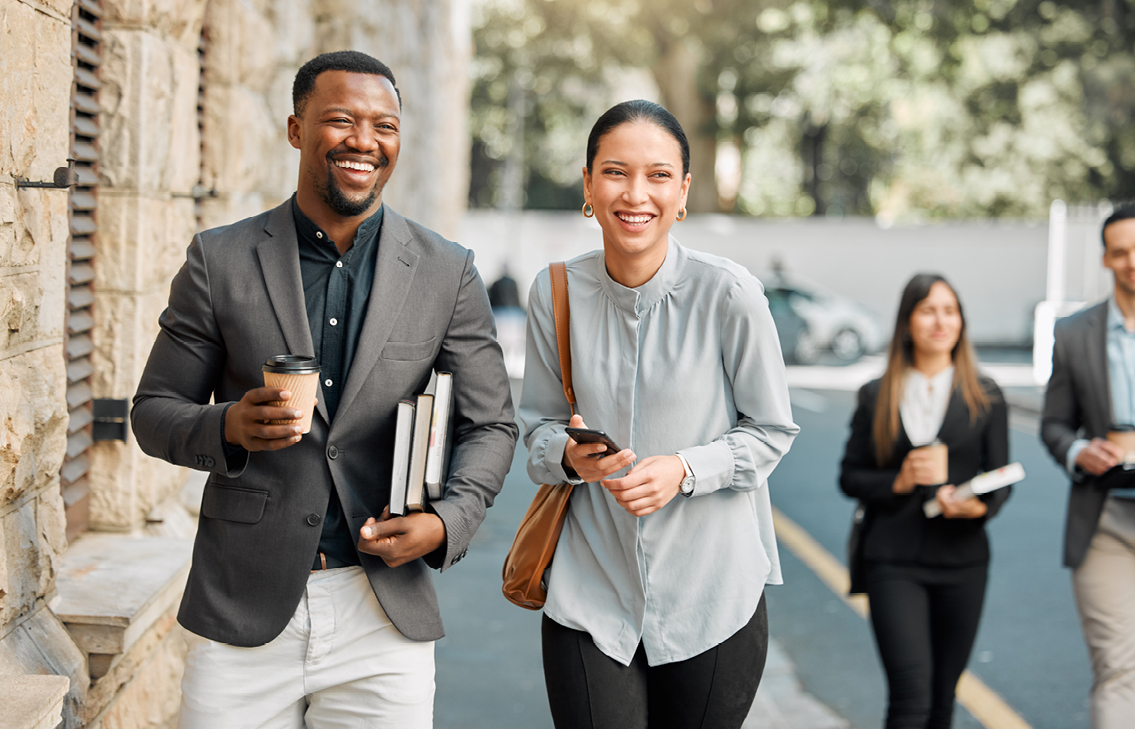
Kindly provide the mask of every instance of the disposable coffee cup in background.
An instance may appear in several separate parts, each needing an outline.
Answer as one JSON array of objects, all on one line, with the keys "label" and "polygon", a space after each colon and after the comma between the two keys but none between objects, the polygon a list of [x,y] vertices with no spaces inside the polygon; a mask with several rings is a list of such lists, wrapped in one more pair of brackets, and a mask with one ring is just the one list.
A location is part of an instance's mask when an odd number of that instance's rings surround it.
[{"label": "disposable coffee cup in background", "polygon": [[265,386],[288,390],[292,396],[288,401],[270,401],[269,405],[295,408],[302,412],[302,417],[298,420],[270,420],[269,424],[286,424],[299,423],[302,427],[302,433],[309,433],[319,388],[320,365],[314,357],[298,355],[278,355],[269,358],[262,367]]},{"label": "disposable coffee cup in background", "polygon": [[940,441],[936,440],[931,443],[918,449],[924,451],[930,455],[933,468],[934,478],[933,482],[926,485],[941,485],[947,483],[948,479],[948,446]]},{"label": "disposable coffee cup in background", "polygon": [[1107,434],[1107,439],[1122,448],[1125,454],[1122,464],[1126,470],[1130,470],[1135,467],[1135,425],[1125,424],[1113,424],[1110,428]]}]

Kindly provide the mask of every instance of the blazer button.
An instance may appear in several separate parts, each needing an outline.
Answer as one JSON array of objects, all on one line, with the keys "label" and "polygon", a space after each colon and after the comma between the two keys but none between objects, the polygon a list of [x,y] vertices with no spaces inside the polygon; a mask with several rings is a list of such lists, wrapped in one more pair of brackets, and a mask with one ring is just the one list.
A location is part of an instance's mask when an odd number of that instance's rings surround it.
[{"label": "blazer button", "polygon": [[327,448],[327,454],[330,459],[336,459],[339,453],[338,448],[332,445]]},{"label": "blazer button", "polygon": [[312,526],[315,526],[319,524],[322,518],[317,514],[312,513],[306,519],[307,523]]}]

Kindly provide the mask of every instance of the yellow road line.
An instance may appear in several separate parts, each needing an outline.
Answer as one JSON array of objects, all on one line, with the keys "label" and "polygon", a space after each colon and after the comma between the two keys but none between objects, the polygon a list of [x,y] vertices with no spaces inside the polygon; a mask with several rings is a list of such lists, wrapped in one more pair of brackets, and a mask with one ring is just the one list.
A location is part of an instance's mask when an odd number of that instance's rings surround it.
[{"label": "yellow road line", "polygon": [[847,595],[850,584],[849,574],[845,566],[796,523],[774,507],[773,511],[774,525],[777,536],[800,559],[839,597],[858,614],[865,619],[869,616],[868,600],[865,594]]},{"label": "yellow road line", "polygon": [[[863,618],[869,617],[869,607],[866,595],[848,596],[849,576],[845,566],[796,523],[774,507],[773,512],[775,530],[778,538],[786,546],[802,561],[839,597]],[[987,729],[1031,729],[1030,725],[995,692],[976,676],[967,670],[962,675],[957,687],[957,700]]]}]

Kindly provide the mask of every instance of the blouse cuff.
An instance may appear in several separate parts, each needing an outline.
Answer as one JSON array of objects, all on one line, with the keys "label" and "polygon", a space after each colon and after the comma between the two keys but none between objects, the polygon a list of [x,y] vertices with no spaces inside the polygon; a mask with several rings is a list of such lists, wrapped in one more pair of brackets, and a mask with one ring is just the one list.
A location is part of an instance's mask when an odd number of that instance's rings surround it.
[{"label": "blouse cuff", "polygon": [[565,433],[556,433],[547,440],[544,456],[545,467],[558,482],[565,482],[578,485],[584,482],[581,478],[569,476],[563,466],[563,458],[569,436]]},{"label": "blouse cuff", "polygon": [[725,440],[719,440],[705,445],[682,449],[679,453],[686,459],[695,478],[695,485],[691,496],[700,496],[731,486],[734,480],[735,468],[735,457],[729,445]]}]

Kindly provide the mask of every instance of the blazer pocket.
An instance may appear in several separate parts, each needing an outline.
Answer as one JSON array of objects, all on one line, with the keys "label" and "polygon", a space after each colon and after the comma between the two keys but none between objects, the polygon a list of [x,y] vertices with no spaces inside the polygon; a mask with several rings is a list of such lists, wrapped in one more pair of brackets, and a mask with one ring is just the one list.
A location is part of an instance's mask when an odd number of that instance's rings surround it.
[{"label": "blazer pocket", "polygon": [[262,519],[268,497],[268,491],[209,483],[205,489],[202,500],[201,513],[206,517],[241,523],[256,524]]},{"label": "blazer pocket", "polygon": [[381,358],[389,360],[414,361],[425,359],[433,354],[436,340],[436,336],[427,341],[421,342],[402,342],[388,341],[382,351]]}]

